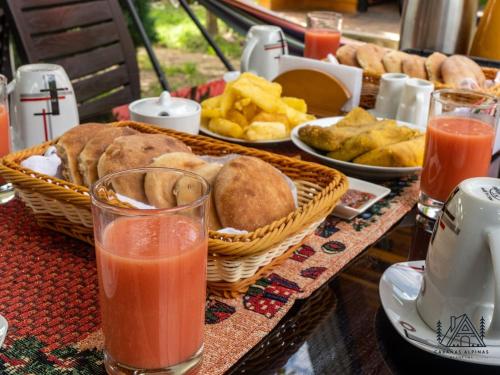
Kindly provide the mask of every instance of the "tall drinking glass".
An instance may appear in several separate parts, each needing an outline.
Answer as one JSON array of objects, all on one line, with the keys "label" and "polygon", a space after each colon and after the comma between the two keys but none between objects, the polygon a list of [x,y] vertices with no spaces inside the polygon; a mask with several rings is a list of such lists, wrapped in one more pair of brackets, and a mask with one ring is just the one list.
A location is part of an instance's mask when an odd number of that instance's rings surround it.
[{"label": "tall drinking glass", "polygon": [[305,47],[304,56],[310,58],[319,59],[323,59],[327,57],[329,53],[335,55],[340,43],[342,24],[342,15],[338,13],[325,11],[315,11],[307,14],[307,28],[305,34]]},{"label": "tall drinking glass", "polygon": [[474,177],[487,176],[492,154],[498,115],[497,100],[494,96],[467,90],[449,89],[435,91],[432,95],[429,119],[427,128],[424,161],[421,177],[419,202],[418,206],[421,213],[428,217],[433,219],[437,218],[445,201],[456,186],[463,180]]},{"label": "tall drinking glass", "polygon": [[[207,205],[210,188],[206,180],[199,176],[189,172],[165,168],[140,168],[110,174],[97,181],[91,188],[91,192],[102,326],[105,340],[104,357],[106,370],[110,374],[191,374],[197,371],[203,351],[204,319],[206,292],[207,230]],[[131,191],[130,186],[149,179],[162,186],[161,194],[166,207],[157,207],[143,202],[146,198],[144,192]]]},{"label": "tall drinking glass", "polygon": [[[9,114],[8,107],[7,78],[0,74],[0,158],[8,154],[11,150],[10,143]],[[0,176],[0,204],[8,202],[14,197],[13,185],[5,182]]]}]

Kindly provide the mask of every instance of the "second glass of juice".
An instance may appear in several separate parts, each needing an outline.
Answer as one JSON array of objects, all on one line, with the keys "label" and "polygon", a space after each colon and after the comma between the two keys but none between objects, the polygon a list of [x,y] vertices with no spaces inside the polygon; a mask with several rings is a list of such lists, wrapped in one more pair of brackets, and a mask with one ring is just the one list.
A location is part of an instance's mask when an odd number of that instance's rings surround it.
[{"label": "second glass of juice", "polygon": [[439,216],[442,206],[455,187],[463,180],[474,177],[488,176],[498,117],[497,98],[487,94],[466,90],[452,89],[436,90],[432,95],[430,112],[426,136],[425,153],[420,185],[420,194],[418,206],[420,212],[431,219],[435,219]]},{"label": "second glass of juice", "polygon": [[110,374],[191,374],[197,371],[202,357],[206,292],[207,234],[207,204],[211,186],[201,177],[189,172],[165,168],[141,168],[114,173],[102,178],[92,186],[91,191],[102,328],[105,340],[104,357],[106,371]]},{"label": "second glass of juice", "polygon": [[338,13],[325,11],[315,11],[307,14],[307,28],[305,32],[305,45],[304,56],[309,58],[320,59],[325,59],[330,53],[335,55],[340,43],[342,24],[342,15]]}]

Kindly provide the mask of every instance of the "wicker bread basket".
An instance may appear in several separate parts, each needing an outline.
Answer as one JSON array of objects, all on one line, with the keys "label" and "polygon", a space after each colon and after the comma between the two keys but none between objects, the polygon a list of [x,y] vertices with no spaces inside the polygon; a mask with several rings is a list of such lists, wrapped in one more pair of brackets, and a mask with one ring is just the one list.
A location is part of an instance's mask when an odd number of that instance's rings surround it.
[{"label": "wicker bread basket", "polygon": [[[380,81],[381,76],[368,71],[363,71],[363,80],[361,96],[360,101],[360,106],[369,109],[374,108],[377,94],[379,89]],[[488,80],[494,80],[499,70],[494,68],[484,67],[483,66],[482,70]],[[450,88],[451,86],[444,84],[440,82],[434,82],[435,87],[436,91],[438,89]]]},{"label": "wicker bread basket", "polygon": [[[242,292],[262,274],[286,258],[303,239],[306,235],[312,232],[331,211],[348,186],[346,177],[338,171],[324,166],[216,140],[207,137],[190,135],[134,122],[127,121],[110,124],[113,126],[128,126],[145,133],[163,133],[179,139],[191,147],[195,154],[202,155],[220,156],[234,153],[257,157],[273,165],[292,179],[298,190],[299,207],[287,216],[247,234],[233,235],[210,231],[209,238],[208,283],[214,291],[229,295]],[[53,177],[37,173],[21,166],[20,162],[30,156],[42,154],[54,142],[50,142],[7,155],[0,162],[0,174],[15,186],[19,196],[33,212],[40,225],[93,244],[93,230],[88,189]]]}]

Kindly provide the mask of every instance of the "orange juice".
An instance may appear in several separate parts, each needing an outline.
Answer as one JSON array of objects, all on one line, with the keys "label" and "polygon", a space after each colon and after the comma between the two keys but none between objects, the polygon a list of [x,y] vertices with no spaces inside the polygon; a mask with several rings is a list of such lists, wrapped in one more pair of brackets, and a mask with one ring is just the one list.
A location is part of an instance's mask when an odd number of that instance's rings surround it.
[{"label": "orange juice", "polygon": [[329,53],[335,55],[340,43],[340,39],[341,35],[339,31],[326,29],[307,29],[305,32],[305,47],[304,56],[310,58],[318,59],[322,59],[326,58]]},{"label": "orange juice", "polygon": [[0,105],[0,157],[5,155],[10,152],[10,142],[9,121],[8,112],[4,105]]},{"label": "orange juice", "polygon": [[428,125],[426,137],[426,144],[423,168],[421,176],[421,190],[434,199],[444,202],[453,189],[463,180],[473,177],[487,176],[490,163],[495,132],[492,126],[480,120],[462,117],[442,116],[431,118]]},{"label": "orange juice", "polygon": [[96,243],[96,256],[98,269],[102,325],[107,353],[116,361],[135,368],[165,368],[185,361],[194,355],[202,346],[206,291],[206,270],[207,242],[199,225],[191,218],[178,215],[160,216],[122,217],[115,220],[104,229],[102,243]]}]

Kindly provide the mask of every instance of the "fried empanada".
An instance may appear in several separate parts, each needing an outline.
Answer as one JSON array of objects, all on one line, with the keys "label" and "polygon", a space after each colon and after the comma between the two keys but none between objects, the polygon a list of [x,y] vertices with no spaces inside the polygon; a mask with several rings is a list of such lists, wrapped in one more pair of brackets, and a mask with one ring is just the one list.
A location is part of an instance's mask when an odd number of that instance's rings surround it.
[{"label": "fried empanada", "polygon": [[405,141],[378,148],[362,155],[354,159],[354,163],[377,166],[390,167],[415,167],[422,166],[424,153],[425,139],[425,135],[422,135],[415,138]]},{"label": "fried empanada", "polygon": [[384,120],[377,123],[384,127],[382,128],[366,131],[345,141],[339,149],[328,154],[328,156],[334,159],[345,161],[350,161],[355,158],[372,150],[388,145],[408,140],[415,137],[419,132],[404,126],[398,127],[395,120]]}]

